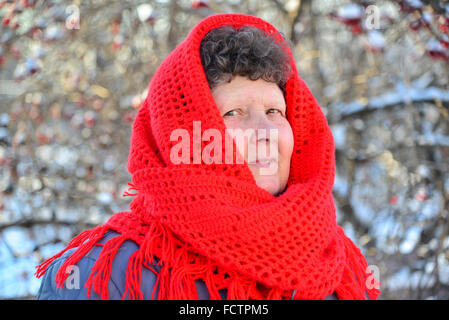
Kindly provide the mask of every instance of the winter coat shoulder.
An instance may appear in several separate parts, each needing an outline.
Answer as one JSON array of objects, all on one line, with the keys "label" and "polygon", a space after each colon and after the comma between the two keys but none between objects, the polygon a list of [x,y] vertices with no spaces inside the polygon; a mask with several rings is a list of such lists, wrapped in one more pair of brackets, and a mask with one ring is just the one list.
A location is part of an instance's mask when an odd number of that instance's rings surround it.
[{"label": "winter coat shoulder", "polygon": [[[57,271],[67,257],[77,249],[75,248],[69,249],[62,255],[51,263],[44,275],[37,295],[37,299],[42,300],[99,300],[100,296],[92,289],[88,298],[88,290],[84,286],[90,274],[90,271],[99,255],[102,248],[101,245],[119,234],[113,231],[108,231],[105,235],[99,242],[100,245],[95,246],[77,263],[76,268],[70,275],[63,288],[57,288],[55,280]],[[108,286],[109,299],[114,300],[120,300],[124,294],[126,277],[126,270],[129,258],[138,249],[138,245],[130,240],[126,240],[120,247],[112,263],[110,279]],[[152,266],[153,271],[145,267],[142,268],[141,283],[141,288],[144,300],[157,299],[158,289],[156,283],[157,277],[155,273],[159,271],[159,265]],[[196,284],[199,300],[209,300],[209,295],[208,290],[205,284],[202,280],[196,280]],[[335,292],[325,298],[327,300],[339,300]],[[223,299],[226,299],[226,290],[220,290],[219,292]]]}]

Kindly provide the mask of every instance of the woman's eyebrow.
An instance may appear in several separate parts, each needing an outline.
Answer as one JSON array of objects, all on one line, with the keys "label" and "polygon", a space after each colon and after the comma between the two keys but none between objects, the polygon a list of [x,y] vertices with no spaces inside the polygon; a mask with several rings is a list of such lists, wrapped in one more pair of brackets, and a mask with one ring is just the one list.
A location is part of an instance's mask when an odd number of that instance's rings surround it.
[{"label": "woman's eyebrow", "polygon": [[[230,97],[228,101],[228,106],[240,106],[244,107],[250,105],[254,103],[254,99],[251,98],[247,100],[243,101],[241,99],[235,98],[235,95],[234,97]],[[284,101],[277,99],[272,100],[272,99],[267,100],[269,101],[264,101],[262,102],[264,106],[281,106],[285,105]]]},{"label": "woman's eyebrow", "polygon": [[284,101],[275,99],[276,100],[268,101],[270,102],[266,105],[271,106],[269,105],[284,107],[286,108],[286,103]]}]

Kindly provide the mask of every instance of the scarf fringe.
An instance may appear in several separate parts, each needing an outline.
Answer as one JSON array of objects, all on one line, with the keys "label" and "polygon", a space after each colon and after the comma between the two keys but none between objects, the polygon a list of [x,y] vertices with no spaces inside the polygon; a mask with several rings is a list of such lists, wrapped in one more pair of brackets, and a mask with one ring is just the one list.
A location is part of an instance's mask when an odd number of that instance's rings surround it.
[{"label": "scarf fringe", "polygon": [[129,182],[127,183],[129,186],[128,190],[124,192],[122,196],[124,197],[129,196],[137,196],[138,194],[138,192],[132,193],[128,192],[132,190],[138,191],[138,190],[135,185]]},{"label": "scarf fringe", "polygon": [[[90,230],[88,237],[85,241],[79,241],[76,246],[78,247],[63,263],[60,268],[56,274],[56,284],[58,288],[62,288],[65,281],[69,274],[66,269],[74,265],[90,251],[93,247],[104,235],[107,230],[107,228],[103,226],[100,226]],[[75,239],[79,237],[78,235]]]},{"label": "scarf fringe", "polygon": [[[227,289],[226,299],[232,300],[267,299],[281,300],[286,298],[290,299],[291,295],[278,288],[259,288],[256,281],[245,278],[233,271],[225,272],[212,261],[203,256],[194,253],[170,231],[157,221],[153,222],[140,248],[130,257],[126,275],[126,287],[122,299],[128,295],[128,299],[143,299],[143,294],[140,287],[142,266],[148,267],[158,276],[151,298],[154,299],[156,289],[158,290],[157,299],[164,300],[186,300],[199,299],[195,280],[203,279],[208,290],[210,300],[222,300],[219,290]],[[151,266],[159,266],[160,271],[155,271]],[[155,261],[156,256],[160,261]]]},{"label": "scarf fringe", "polygon": [[[153,220],[137,251],[130,256],[126,272],[126,284],[122,299],[143,300],[143,294],[141,288],[141,275],[143,266],[150,268],[158,277],[151,296],[153,300],[157,289],[157,299],[184,300],[199,299],[195,282],[198,278],[204,281],[209,293],[209,300],[222,300],[219,290],[227,289],[226,299],[233,300],[279,300],[292,298],[291,292],[277,288],[266,288],[254,280],[246,278],[234,271],[225,271],[210,259],[195,253],[184,243],[177,238],[169,229],[158,222]],[[367,263],[359,248],[341,231],[344,240],[346,251],[346,263],[344,267],[341,283],[335,290],[340,300],[365,300],[367,294],[370,300],[375,300],[380,293],[380,284],[368,268]],[[57,287],[61,287],[69,274],[67,267],[74,265],[91,250],[111,227],[106,224],[82,232],[69,243],[66,248],[36,267],[36,277],[41,277],[51,263],[69,249],[79,247],[62,264],[56,275],[56,281]],[[126,233],[117,236],[109,240],[104,244],[99,256],[94,265],[85,286],[88,290],[87,294],[90,299],[92,288],[103,299],[108,299],[108,288],[113,260],[123,242],[129,239],[138,242]],[[299,297],[301,293],[295,292],[293,299]],[[154,270],[153,266],[160,267],[158,271]],[[373,282],[374,278],[374,285],[368,285],[369,281]]]},{"label": "scarf fringe", "polygon": [[[192,278],[195,274],[196,265],[189,264],[187,250],[181,246],[181,242],[176,239],[174,235],[156,221],[153,221],[148,230],[145,237],[138,250],[133,253],[129,259],[126,275],[126,284],[123,298],[143,300],[143,294],[141,288],[141,281],[142,265],[153,271],[157,277],[156,283],[152,293],[151,299],[155,298],[156,289],[159,288],[158,299],[170,299],[170,300],[191,298],[192,294],[196,294],[196,288],[190,285]],[[159,271],[154,270],[152,266],[161,266]],[[173,266],[179,267],[173,270]],[[161,259],[156,262],[157,257]]]},{"label": "scarf fringe", "polygon": [[126,284],[124,293],[122,297],[122,301],[128,294],[128,299],[133,300],[143,300],[143,295],[140,288],[142,267],[143,265],[143,258],[141,250],[137,250],[130,256],[128,264],[126,274]]},{"label": "scarf fringe", "polygon": [[[345,263],[342,279],[342,284],[336,288],[336,292],[340,300],[368,300],[376,300],[381,291],[379,290],[381,283],[377,281],[369,269],[365,258],[358,247],[342,231],[341,233],[345,241],[346,253],[346,265]],[[372,287],[367,285],[370,279],[374,279],[374,284]]]},{"label": "scarf fringe", "polygon": [[87,239],[88,239],[90,235],[92,232],[92,230],[85,230],[76,237],[72,239],[66,247],[61,251],[37,266],[36,267],[37,271],[36,269],[35,276],[38,278],[42,277],[45,274],[46,270],[51,263],[62,255],[68,250],[78,246],[82,243]]},{"label": "scarf fringe", "polygon": [[113,260],[118,250],[125,240],[131,239],[129,236],[123,235],[119,235],[109,240],[105,243],[103,248],[100,254],[91,270],[91,274],[85,284],[85,286],[88,290],[87,294],[90,299],[91,289],[93,286],[94,291],[101,296],[101,299],[108,300],[108,285],[110,277],[112,265]]},{"label": "scarf fringe", "polygon": [[98,240],[102,238],[107,228],[103,226],[99,226],[94,228],[86,230],[82,232],[77,236],[70,241],[66,248],[62,250],[36,267],[37,270],[35,274],[36,277],[39,278],[45,273],[49,265],[55,260],[64,254],[68,250],[73,248],[78,247],[64,262],[60,267],[56,275],[56,279],[55,279],[57,288],[62,288],[65,281],[69,274],[69,269],[67,268],[74,265],[95,245]]},{"label": "scarf fringe", "polygon": [[[160,266],[160,270],[157,274],[158,295],[157,299],[165,300],[194,299],[198,299],[197,289],[195,283],[208,268],[208,262],[202,257],[189,251],[189,247],[182,242],[169,230],[157,221],[154,220],[140,249],[144,258],[146,264],[155,265]],[[155,257],[159,258],[159,262],[155,263]]]}]

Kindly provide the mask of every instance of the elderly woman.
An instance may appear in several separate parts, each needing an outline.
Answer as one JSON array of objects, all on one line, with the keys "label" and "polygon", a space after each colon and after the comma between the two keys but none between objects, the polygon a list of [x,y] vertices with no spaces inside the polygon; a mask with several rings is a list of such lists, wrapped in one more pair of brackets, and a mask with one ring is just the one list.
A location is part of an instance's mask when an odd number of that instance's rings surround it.
[{"label": "elderly woman", "polygon": [[202,19],[162,63],[150,81],[148,95],[134,121],[128,165],[136,192],[129,211],[115,213],[105,224],[83,232],[73,239],[64,250],[38,266],[37,277],[44,275],[38,299],[368,299],[376,299],[380,290],[360,251],[337,224],[332,192],[335,170],[333,136],[319,105],[297,72],[289,42],[272,25],[257,17],[241,14],[218,14]]}]

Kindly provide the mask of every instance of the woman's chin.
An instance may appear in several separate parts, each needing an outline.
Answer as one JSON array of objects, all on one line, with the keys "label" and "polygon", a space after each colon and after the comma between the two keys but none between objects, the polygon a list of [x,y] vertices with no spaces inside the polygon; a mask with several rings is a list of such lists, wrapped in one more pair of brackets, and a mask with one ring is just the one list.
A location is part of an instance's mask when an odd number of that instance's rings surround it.
[{"label": "woman's chin", "polygon": [[259,187],[265,190],[271,194],[276,196],[281,190],[280,191],[281,188],[278,177],[274,176],[263,176],[259,177],[256,177],[256,182]]}]

